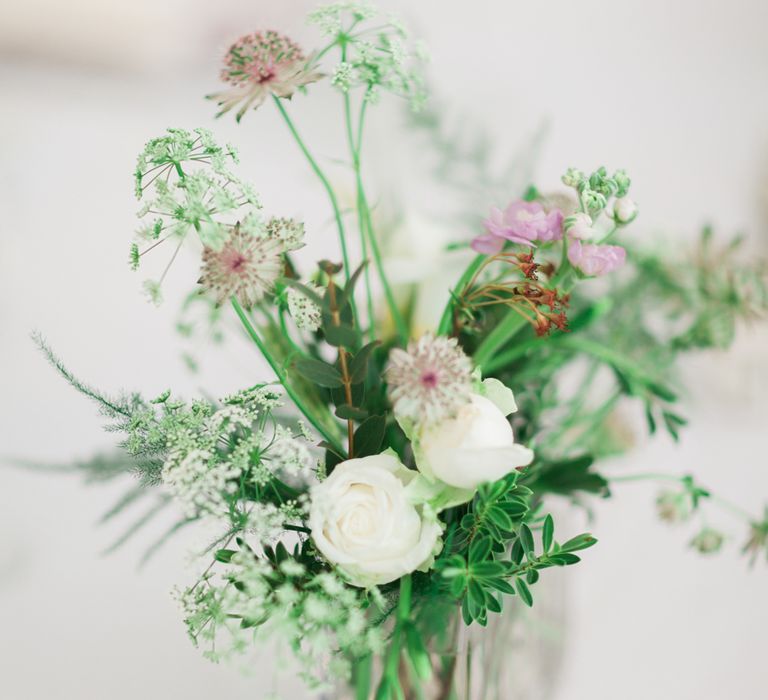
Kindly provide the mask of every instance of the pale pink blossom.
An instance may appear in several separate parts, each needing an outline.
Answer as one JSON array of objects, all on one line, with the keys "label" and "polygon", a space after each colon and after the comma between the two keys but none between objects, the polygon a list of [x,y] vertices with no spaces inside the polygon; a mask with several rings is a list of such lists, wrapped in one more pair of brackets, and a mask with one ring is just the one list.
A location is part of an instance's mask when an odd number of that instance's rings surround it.
[{"label": "pale pink blossom", "polygon": [[636,218],[638,212],[638,208],[635,202],[627,196],[616,199],[614,205],[614,217],[616,221],[622,224],[628,224]]},{"label": "pale pink blossom", "polygon": [[626,250],[620,246],[602,245],[583,243],[577,239],[572,239],[569,245],[568,252],[568,259],[573,266],[588,276],[599,276],[616,270],[623,266],[626,256]]},{"label": "pale pink blossom", "polygon": [[230,85],[230,89],[208,96],[218,102],[221,107],[220,115],[240,105],[235,117],[239,121],[249,108],[257,108],[271,95],[281,98],[290,98],[296,90],[321,78],[322,74],[308,67],[309,61],[298,46],[288,38],[273,31],[267,31],[245,35],[231,46],[225,58],[225,65],[221,72],[221,79]]},{"label": "pale pink blossom", "polygon": [[567,233],[570,238],[585,239],[591,239],[595,233],[592,218],[587,214],[583,212],[578,212],[565,219],[565,228]]},{"label": "pale pink blossom", "polygon": [[251,307],[268,293],[284,268],[283,254],[285,250],[283,243],[279,239],[268,236],[257,236],[241,227],[239,223],[230,231],[228,238],[219,251],[206,246],[203,251],[201,275],[198,281],[204,289],[214,295],[218,306],[234,296],[247,308]]},{"label": "pale pink blossom", "polygon": [[533,246],[535,241],[550,241],[562,238],[563,215],[559,209],[554,208],[547,212],[540,203],[519,200],[511,203],[503,211],[495,207],[491,209],[490,215],[483,223],[486,233],[475,238],[472,243],[472,248],[479,253],[494,254],[501,251],[506,241],[522,245]]}]

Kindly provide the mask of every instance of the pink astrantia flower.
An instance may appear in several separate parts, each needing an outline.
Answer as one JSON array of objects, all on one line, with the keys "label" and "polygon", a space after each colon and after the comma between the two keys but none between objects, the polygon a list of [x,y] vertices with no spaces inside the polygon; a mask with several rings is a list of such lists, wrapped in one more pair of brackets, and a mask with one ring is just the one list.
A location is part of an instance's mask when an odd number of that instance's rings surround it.
[{"label": "pink astrantia flower", "polygon": [[221,105],[219,116],[241,104],[235,118],[239,121],[249,108],[257,108],[271,95],[281,98],[290,98],[296,90],[321,78],[322,74],[307,67],[309,62],[298,46],[288,38],[273,31],[267,31],[245,35],[231,46],[225,58],[225,65],[221,72],[221,79],[231,85],[230,89],[209,96]]},{"label": "pink astrantia flower", "polygon": [[459,345],[456,338],[436,337],[429,333],[409,343],[407,350],[392,349],[385,374],[388,385],[388,393],[396,415],[422,425],[433,424],[453,416],[458,409],[469,400],[472,387],[472,362]]},{"label": "pink astrantia flower", "polygon": [[588,276],[599,276],[617,270],[624,264],[626,255],[625,249],[619,246],[603,245],[584,243],[577,239],[572,239],[569,245],[568,252],[568,259],[572,265]]},{"label": "pink astrantia flower", "polygon": [[528,246],[532,246],[534,241],[549,241],[561,239],[562,235],[563,214],[559,209],[554,208],[547,212],[539,202],[513,201],[503,212],[495,207],[491,209],[491,214],[483,223],[486,233],[475,238],[472,243],[472,248],[479,253],[494,254],[501,251],[506,241]]},{"label": "pink astrantia flower", "polygon": [[216,305],[220,305],[233,296],[237,297],[242,305],[249,308],[263,298],[283,271],[284,263],[282,255],[285,251],[283,242],[272,236],[257,236],[243,229],[238,222],[232,229],[227,240],[220,250],[207,247],[203,249],[201,275],[198,283],[216,298]]}]

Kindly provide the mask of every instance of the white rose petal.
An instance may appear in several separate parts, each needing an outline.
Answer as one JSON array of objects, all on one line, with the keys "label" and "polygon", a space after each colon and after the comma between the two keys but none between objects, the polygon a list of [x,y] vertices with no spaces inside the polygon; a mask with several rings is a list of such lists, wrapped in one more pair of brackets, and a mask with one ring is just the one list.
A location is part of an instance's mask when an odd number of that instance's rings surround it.
[{"label": "white rose petal", "polygon": [[470,402],[461,408],[455,417],[425,431],[419,441],[416,451],[417,468],[429,479],[436,479],[460,489],[476,489],[481,483],[497,481],[517,467],[529,465],[535,457],[531,449],[515,443],[512,428],[504,414],[492,400],[478,394],[472,394]]},{"label": "white rose petal", "polygon": [[409,500],[407,486],[418,475],[404,466],[392,452],[378,455],[348,460],[339,464],[327,479],[312,489],[309,523],[315,545],[328,561],[338,566],[352,585],[363,587],[385,584],[413,571],[429,568],[439,547],[442,528],[435,516]]}]

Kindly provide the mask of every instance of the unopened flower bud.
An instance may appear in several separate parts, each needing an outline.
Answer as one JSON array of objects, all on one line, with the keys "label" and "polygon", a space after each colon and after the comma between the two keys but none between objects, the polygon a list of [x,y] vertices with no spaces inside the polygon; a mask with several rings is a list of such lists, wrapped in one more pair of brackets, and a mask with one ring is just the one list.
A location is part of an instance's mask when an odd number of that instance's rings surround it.
[{"label": "unopened flower bud", "polygon": [[565,218],[564,223],[564,231],[571,237],[581,239],[591,239],[595,233],[592,219],[587,213],[579,212]]},{"label": "unopened flower bud", "polygon": [[627,196],[616,199],[613,207],[614,219],[621,224],[627,224],[634,220],[638,213],[638,208],[635,202]]},{"label": "unopened flower bud", "polygon": [[583,172],[574,168],[569,168],[562,177],[562,182],[567,186],[577,188],[584,182],[586,178]]},{"label": "unopened flower bud", "polygon": [[607,202],[604,194],[587,188],[582,195],[584,206],[591,212],[601,212],[605,207]]},{"label": "unopened flower bud", "polygon": [[631,184],[631,180],[625,170],[618,170],[613,174],[613,179],[618,189],[617,188],[616,196],[620,198],[624,197],[627,193]]}]

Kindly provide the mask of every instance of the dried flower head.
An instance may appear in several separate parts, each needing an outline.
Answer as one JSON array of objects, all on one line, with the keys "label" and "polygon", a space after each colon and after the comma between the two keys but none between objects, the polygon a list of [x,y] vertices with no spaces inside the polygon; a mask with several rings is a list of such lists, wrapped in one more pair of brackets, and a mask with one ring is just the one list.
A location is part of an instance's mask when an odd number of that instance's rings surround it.
[{"label": "dried flower head", "polygon": [[266,223],[266,232],[271,237],[280,240],[283,244],[286,251],[292,251],[300,249],[305,245],[304,240],[305,230],[304,223],[290,218],[283,218],[273,217]]},{"label": "dried flower head", "polygon": [[669,523],[681,522],[686,520],[691,515],[691,509],[690,502],[685,492],[680,492],[664,491],[657,497],[656,502],[657,512],[660,518]]},{"label": "dried flower head", "polygon": [[[311,299],[299,289],[291,287],[287,292],[287,303],[289,312],[299,329],[315,332],[320,327],[322,318],[321,310],[317,303]],[[318,295],[322,295],[323,291],[321,288],[313,284],[309,283],[307,287]]]},{"label": "dried flower head", "polygon": [[284,264],[282,256],[285,249],[281,240],[267,235],[263,236],[256,235],[247,228],[238,223],[231,230],[230,236],[219,250],[208,247],[203,250],[201,276],[198,281],[204,289],[215,295],[217,304],[221,304],[234,295],[246,309],[252,306],[268,292],[282,272]]},{"label": "dried flower head", "polygon": [[297,44],[281,34],[271,30],[246,35],[237,40],[230,48],[225,58],[225,65],[221,72],[221,79],[232,86],[228,89],[208,96],[221,106],[219,116],[240,105],[235,117],[238,122],[249,108],[258,108],[270,94],[280,98],[290,98],[296,90],[321,78],[322,74],[311,69],[308,61]]},{"label": "dried flower head", "polygon": [[419,424],[433,424],[451,416],[469,400],[472,384],[472,362],[459,346],[456,338],[435,337],[427,333],[419,339],[410,343],[406,351],[401,349],[392,350],[386,376],[389,387],[389,398],[398,417],[409,419]]},{"label": "dried flower head", "polygon": [[766,560],[768,560],[768,507],[766,507],[764,516],[762,520],[753,522],[750,525],[749,537],[742,551],[750,555],[750,564],[753,565],[761,553],[765,554]]},{"label": "dried flower head", "polygon": [[710,554],[718,552],[721,548],[724,540],[723,534],[709,527],[703,527],[693,538],[689,544],[701,554]]}]

